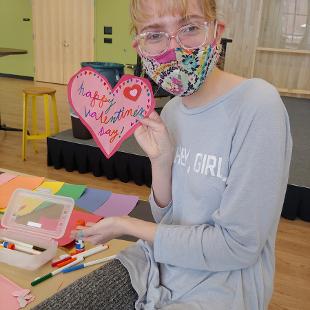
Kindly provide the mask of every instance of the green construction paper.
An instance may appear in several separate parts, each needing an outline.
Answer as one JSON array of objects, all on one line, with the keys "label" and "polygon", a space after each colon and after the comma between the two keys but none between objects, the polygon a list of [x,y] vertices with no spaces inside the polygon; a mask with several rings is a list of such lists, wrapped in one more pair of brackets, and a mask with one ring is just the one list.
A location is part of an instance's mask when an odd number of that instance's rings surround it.
[{"label": "green construction paper", "polygon": [[79,199],[86,189],[86,186],[84,185],[77,185],[73,184],[65,183],[61,188],[56,194],[57,195],[69,197],[73,198],[74,200]]}]

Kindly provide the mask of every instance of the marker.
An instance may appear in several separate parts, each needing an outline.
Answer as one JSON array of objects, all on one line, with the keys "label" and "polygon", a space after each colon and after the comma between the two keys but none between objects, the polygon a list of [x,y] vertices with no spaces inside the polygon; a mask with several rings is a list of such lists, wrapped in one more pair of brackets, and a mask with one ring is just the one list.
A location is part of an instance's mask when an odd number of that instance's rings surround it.
[{"label": "marker", "polygon": [[78,258],[80,257],[85,258],[105,250],[109,248],[109,246],[107,245],[99,245],[89,250],[79,253],[72,255],[68,255],[62,258],[60,258],[60,260],[53,261],[51,265],[54,267],[58,265],[60,263],[62,263],[69,260],[73,258]]},{"label": "marker", "polygon": [[30,244],[23,242],[15,240],[9,238],[5,238],[5,240],[1,240],[0,242],[4,242],[6,241],[16,244],[14,245],[19,245],[23,247],[25,247],[39,251],[43,252],[44,251],[47,249],[41,248],[41,247]]},{"label": "marker", "polygon": [[53,261],[51,265],[52,267],[56,267],[59,263],[62,263],[71,259],[73,258],[69,255],[65,257],[60,259],[60,260]]},{"label": "marker", "polygon": [[99,245],[89,250],[76,254],[72,255],[72,257],[81,257],[85,258],[89,256],[100,252],[105,250],[109,248],[109,246],[107,245]]},{"label": "marker", "polygon": [[29,247],[25,247],[18,244],[11,243],[7,241],[6,241],[2,243],[2,246],[9,249],[24,252],[28,254],[41,254],[41,252],[30,248]]},{"label": "marker", "polygon": [[15,249],[15,245],[14,244],[7,241],[5,241],[1,243],[1,246],[8,249],[13,250]]},{"label": "marker", "polygon": [[68,260],[63,261],[65,262],[61,262],[56,265],[57,267],[61,267],[66,266],[72,262],[77,260],[77,258],[71,258]]},{"label": "marker", "polygon": [[76,270],[83,269],[83,268],[97,264],[98,264],[109,261],[115,258],[116,256],[117,255],[113,255],[104,258],[95,260],[90,262],[68,267],[62,270],[63,273],[68,273]]},{"label": "marker", "polygon": [[56,275],[62,272],[63,269],[68,268],[83,261],[83,258],[79,258],[74,261],[70,263],[70,264],[63,267],[57,269],[51,272],[36,279],[32,282],[31,281],[31,286],[34,286]]}]

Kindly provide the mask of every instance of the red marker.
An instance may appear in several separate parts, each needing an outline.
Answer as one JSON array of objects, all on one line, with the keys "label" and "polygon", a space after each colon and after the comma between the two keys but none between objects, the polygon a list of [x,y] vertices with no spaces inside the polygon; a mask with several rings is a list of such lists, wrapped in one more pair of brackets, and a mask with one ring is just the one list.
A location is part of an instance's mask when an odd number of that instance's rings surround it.
[{"label": "red marker", "polygon": [[67,257],[66,257],[60,260],[52,262],[51,266],[54,267],[55,267],[59,264],[69,260],[73,257],[69,256]]}]

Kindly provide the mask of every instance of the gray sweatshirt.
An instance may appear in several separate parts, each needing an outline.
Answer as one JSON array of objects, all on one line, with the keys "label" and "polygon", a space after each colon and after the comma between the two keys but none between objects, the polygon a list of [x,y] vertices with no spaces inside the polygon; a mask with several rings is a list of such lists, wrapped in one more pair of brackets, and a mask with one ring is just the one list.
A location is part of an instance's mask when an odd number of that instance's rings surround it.
[{"label": "gray sweatshirt", "polygon": [[172,173],[172,200],[166,208],[157,207],[151,192],[150,201],[153,215],[158,226],[153,244],[140,240],[119,254],[118,258],[129,271],[132,283],[139,297],[136,303],[136,309],[181,309],[192,310],[197,309],[220,310],[266,310],[272,295],[275,264],[275,239],[288,179],[292,145],[288,115],[278,93],[274,87],[260,79],[251,79],[245,81],[223,96],[204,106],[189,109],[184,106],[181,98],[175,97],[165,107],[161,115],[176,145],[176,150]]}]

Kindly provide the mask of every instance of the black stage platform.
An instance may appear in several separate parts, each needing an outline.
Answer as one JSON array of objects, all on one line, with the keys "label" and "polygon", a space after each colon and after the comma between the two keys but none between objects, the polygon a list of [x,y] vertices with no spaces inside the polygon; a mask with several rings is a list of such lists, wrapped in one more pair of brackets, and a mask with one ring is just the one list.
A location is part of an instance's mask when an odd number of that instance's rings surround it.
[{"label": "black stage platform", "polygon": [[138,144],[133,136],[124,141],[119,150],[110,159],[106,159],[100,149],[96,144],[93,139],[87,140],[83,140],[74,138],[71,129],[62,132],[54,136],[47,138],[48,161],[48,165],[57,169],[64,168],[70,172],[76,170],[82,173],[92,172],[95,177],[105,176],[109,179],[113,179],[117,178],[124,182],[133,181],[138,185],[144,185],[151,186],[151,166],[148,158]]},{"label": "black stage platform", "polygon": [[[92,139],[88,140],[82,140],[74,138],[71,130],[67,130],[55,136],[47,137],[48,165],[58,169],[64,168],[70,172],[76,170],[82,173],[92,172],[95,177],[105,176],[109,179],[118,179],[124,182],[133,181],[138,185],[146,185],[150,188],[152,180],[150,161],[138,144],[133,136],[124,141],[120,149],[110,159],[106,159],[99,148]],[[288,219],[294,220],[298,217],[306,221],[310,221],[310,190],[309,188],[292,185],[288,185],[284,204],[282,212],[282,216]],[[142,218],[146,215],[141,215]]]}]

